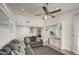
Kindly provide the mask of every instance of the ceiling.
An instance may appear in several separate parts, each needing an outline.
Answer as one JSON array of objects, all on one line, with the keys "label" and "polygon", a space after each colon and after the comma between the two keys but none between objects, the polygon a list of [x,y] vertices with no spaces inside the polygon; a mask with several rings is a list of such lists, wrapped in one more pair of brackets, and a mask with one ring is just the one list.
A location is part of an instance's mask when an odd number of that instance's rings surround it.
[{"label": "ceiling", "polygon": [[[45,4],[41,3],[9,3],[7,4],[15,14],[16,11],[16,14],[20,14],[21,13],[25,14],[29,14],[42,13],[43,12],[44,13],[42,9],[42,6]],[[79,3],[49,3],[48,6],[48,10],[51,11],[56,9],[57,8],[61,8],[62,10],[62,12],[64,12],[72,9],[79,8]],[[21,12],[22,7],[24,10],[24,12]]]},{"label": "ceiling", "polygon": [[[40,16],[35,16],[35,14],[40,13],[44,13],[43,9],[42,11],[42,6],[45,4],[42,3],[7,3],[6,5],[8,6],[12,13],[15,17],[16,19],[20,19],[16,21],[18,22],[22,22],[19,20],[22,20],[24,17],[25,21],[24,22],[27,20],[42,20],[42,17]],[[69,11],[73,9],[79,8],[79,4],[77,3],[49,3],[48,6],[48,10],[51,11],[55,10],[57,8],[61,8],[62,11],[58,13],[55,14],[55,15],[63,13],[67,11]],[[24,9],[24,11],[21,10]]]}]

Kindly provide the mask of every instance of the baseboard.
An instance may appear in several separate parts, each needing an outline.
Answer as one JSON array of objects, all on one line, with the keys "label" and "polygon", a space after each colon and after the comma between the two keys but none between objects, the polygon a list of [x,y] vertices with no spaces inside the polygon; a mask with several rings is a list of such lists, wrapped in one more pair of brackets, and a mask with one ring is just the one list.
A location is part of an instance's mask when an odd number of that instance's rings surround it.
[{"label": "baseboard", "polygon": [[59,52],[60,52],[66,55],[77,55],[71,51],[65,49],[61,49],[52,45],[47,45],[50,47],[58,51]]}]

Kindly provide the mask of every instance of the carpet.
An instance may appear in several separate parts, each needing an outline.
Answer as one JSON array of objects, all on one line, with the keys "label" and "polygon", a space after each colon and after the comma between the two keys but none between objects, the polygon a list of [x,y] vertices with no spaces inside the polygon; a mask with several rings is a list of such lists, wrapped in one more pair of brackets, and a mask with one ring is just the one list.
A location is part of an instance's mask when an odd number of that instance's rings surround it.
[{"label": "carpet", "polygon": [[35,55],[65,55],[59,52],[54,49],[51,48],[47,46],[42,46],[44,47],[39,47],[33,48],[33,50],[35,53]]}]

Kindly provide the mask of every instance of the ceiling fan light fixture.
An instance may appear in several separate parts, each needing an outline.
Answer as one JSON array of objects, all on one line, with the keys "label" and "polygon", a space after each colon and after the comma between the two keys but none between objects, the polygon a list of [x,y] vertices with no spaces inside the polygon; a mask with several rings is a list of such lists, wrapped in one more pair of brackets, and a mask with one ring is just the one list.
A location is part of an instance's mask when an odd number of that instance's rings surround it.
[{"label": "ceiling fan light fixture", "polygon": [[55,8],[55,10],[51,11],[48,10],[48,3],[45,3],[43,7],[42,5],[42,8],[44,12],[44,14],[39,14],[35,16],[37,16],[44,15],[43,19],[56,18],[53,14],[52,16],[52,14],[60,12],[62,10],[59,8]]},{"label": "ceiling fan light fixture", "polygon": [[46,14],[44,18],[47,19],[48,18]]}]

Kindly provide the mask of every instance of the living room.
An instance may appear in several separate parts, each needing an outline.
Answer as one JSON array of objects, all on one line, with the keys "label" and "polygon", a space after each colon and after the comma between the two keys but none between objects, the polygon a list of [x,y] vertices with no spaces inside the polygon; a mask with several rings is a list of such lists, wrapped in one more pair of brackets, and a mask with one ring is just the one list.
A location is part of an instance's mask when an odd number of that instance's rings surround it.
[{"label": "living room", "polygon": [[[0,3],[0,49],[1,49],[7,44],[10,42],[12,42],[12,40],[17,39],[19,40],[17,41],[23,41],[23,43],[25,39],[25,45],[29,48],[25,50],[29,51],[30,49],[30,53],[24,54],[27,55],[63,55],[65,54],[70,55],[79,54],[78,48],[79,49],[78,45],[79,41],[78,43],[78,39],[74,38],[74,36],[77,36],[77,33],[76,33],[78,29],[78,25],[79,13],[78,15],[79,11],[79,3]],[[47,13],[44,12],[46,12],[44,8],[45,7],[46,7],[48,11],[53,13],[52,16],[53,17],[50,17],[51,13],[50,15],[47,11]],[[43,16],[42,16],[40,14],[43,14]],[[40,16],[38,16],[38,14],[40,15]],[[1,51],[0,54],[2,53]],[[11,53],[13,53],[12,51]],[[5,54],[4,52],[3,54]],[[73,40],[74,39],[76,40]]]}]

